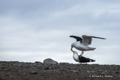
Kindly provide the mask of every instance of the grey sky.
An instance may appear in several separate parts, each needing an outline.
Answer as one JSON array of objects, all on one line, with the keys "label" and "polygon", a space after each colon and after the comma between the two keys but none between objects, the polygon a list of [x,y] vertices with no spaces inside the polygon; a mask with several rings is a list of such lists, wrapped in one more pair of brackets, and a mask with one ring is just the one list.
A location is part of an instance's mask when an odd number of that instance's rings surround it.
[{"label": "grey sky", "polygon": [[[84,34],[98,36],[107,38],[106,40],[102,40],[94,39],[93,42],[92,46],[97,48],[95,51],[85,52],[84,56],[96,59],[95,63],[106,64],[120,64],[119,59],[120,61],[119,55],[120,57],[120,36],[119,38],[120,30],[120,1],[118,0],[83,0],[31,0],[0,0],[0,60],[4,61],[5,60],[10,61],[8,60],[29,61],[41,61],[48,57],[56,60],[59,62],[66,62],[75,63],[75,62],[72,57],[72,52],[70,51],[70,47],[71,43],[75,41],[74,39],[68,37],[72,34],[80,36]],[[80,50],[79,53],[81,53]]]}]

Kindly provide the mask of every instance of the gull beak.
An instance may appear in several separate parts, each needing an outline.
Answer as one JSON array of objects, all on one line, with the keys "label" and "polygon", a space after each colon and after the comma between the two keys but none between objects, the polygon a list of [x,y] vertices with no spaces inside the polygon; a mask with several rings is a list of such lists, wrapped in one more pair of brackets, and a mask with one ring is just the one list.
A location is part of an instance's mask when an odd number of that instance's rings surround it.
[{"label": "gull beak", "polygon": [[71,47],[71,51],[74,52],[72,48]]}]

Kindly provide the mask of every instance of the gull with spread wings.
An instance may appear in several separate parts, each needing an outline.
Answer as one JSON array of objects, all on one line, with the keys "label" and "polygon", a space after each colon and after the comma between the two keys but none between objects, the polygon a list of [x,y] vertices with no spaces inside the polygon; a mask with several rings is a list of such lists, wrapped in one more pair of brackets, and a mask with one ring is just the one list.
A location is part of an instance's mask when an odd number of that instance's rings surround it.
[{"label": "gull with spread wings", "polygon": [[82,56],[84,52],[84,51],[88,51],[95,50],[97,48],[89,47],[89,46],[92,42],[92,38],[102,39],[106,39],[101,37],[91,36],[83,35],[82,37],[78,37],[78,36],[71,35],[70,37],[77,39],[76,40],[76,42],[73,42],[71,45],[71,51],[74,52],[73,49],[73,47],[83,52],[80,54]]}]

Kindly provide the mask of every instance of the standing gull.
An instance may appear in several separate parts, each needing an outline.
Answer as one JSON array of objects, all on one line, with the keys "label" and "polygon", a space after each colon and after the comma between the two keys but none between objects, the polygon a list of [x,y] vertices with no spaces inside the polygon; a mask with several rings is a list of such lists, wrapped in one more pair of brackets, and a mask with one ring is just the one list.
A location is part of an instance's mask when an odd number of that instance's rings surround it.
[{"label": "standing gull", "polygon": [[75,48],[82,51],[82,53],[80,55],[82,56],[84,52],[84,51],[88,51],[95,50],[97,48],[89,47],[89,46],[92,42],[92,38],[102,39],[106,39],[105,38],[92,36],[83,35],[82,38],[77,36],[71,35],[70,37],[77,39],[76,40],[76,42],[73,42],[71,45],[71,51],[74,52],[72,48],[74,47]]}]

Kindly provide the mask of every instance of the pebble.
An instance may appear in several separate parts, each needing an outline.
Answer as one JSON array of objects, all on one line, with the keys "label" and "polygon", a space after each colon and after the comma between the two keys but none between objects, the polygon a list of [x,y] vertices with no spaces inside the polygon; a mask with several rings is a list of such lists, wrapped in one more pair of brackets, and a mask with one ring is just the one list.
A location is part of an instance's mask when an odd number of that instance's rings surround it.
[{"label": "pebble", "polygon": [[32,70],[31,74],[35,75],[39,73],[37,71],[33,71]]},{"label": "pebble", "polygon": [[49,70],[49,67],[48,66],[44,66],[43,70],[44,69],[45,70]]},{"label": "pebble", "polygon": [[115,74],[119,74],[120,72],[118,71],[116,71]]}]

